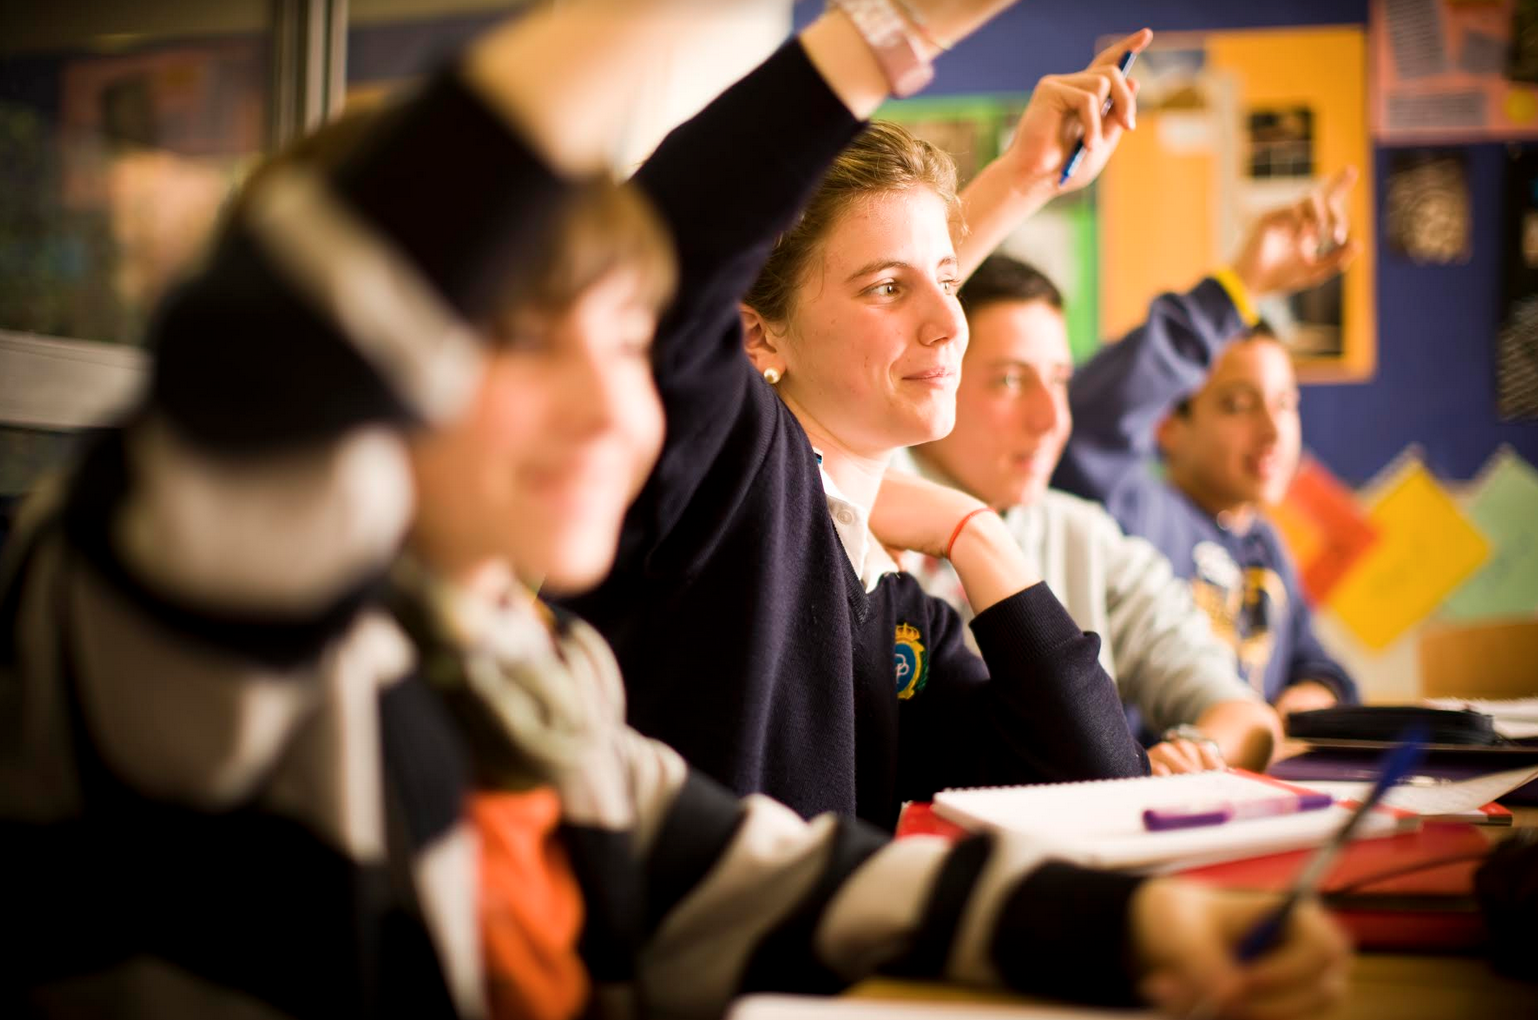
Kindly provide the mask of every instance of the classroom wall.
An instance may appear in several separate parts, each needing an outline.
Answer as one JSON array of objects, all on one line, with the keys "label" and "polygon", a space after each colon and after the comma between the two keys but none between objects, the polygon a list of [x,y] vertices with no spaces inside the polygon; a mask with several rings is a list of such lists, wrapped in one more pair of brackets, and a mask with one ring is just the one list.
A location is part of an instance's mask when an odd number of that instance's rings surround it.
[{"label": "classroom wall", "polygon": [[[1419,444],[1430,469],[1446,480],[1468,480],[1500,443],[1512,445],[1530,461],[1538,462],[1538,422],[1500,423],[1495,412],[1494,340],[1500,312],[1500,230],[1505,145],[1466,146],[1474,211],[1472,258],[1464,265],[1421,268],[1384,250],[1382,202],[1390,149],[1374,149],[1377,201],[1377,372],[1367,383],[1308,386],[1304,392],[1304,444],[1352,486],[1364,484],[1408,444]],[[925,95],[1025,91],[1040,74],[1071,70],[1088,61],[1099,38],[1148,26],[1156,32],[1366,23],[1368,0],[1164,0],[1156,5],[1130,0],[1100,0],[1091,4],[1054,0],[1030,0],[1003,13],[989,29],[962,44],[938,65],[936,79]],[[807,23],[822,5],[804,0],[796,5],[797,25]]]}]

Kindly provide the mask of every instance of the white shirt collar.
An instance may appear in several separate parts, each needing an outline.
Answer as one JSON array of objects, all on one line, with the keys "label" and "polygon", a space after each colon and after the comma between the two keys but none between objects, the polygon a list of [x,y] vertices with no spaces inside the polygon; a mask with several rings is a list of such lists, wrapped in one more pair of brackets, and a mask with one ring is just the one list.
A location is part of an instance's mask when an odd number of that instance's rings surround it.
[{"label": "white shirt collar", "polygon": [[849,561],[867,593],[874,591],[881,577],[900,570],[894,560],[870,530],[867,511],[843,494],[834,480],[822,465],[822,453],[814,448],[819,464],[819,472],[824,490],[827,507]]}]

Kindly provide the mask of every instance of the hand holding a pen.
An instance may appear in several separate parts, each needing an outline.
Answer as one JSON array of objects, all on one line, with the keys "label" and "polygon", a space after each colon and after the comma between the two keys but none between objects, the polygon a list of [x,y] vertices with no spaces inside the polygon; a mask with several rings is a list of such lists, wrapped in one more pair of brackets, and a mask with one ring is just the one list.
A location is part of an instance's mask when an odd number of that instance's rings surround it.
[{"label": "hand holding a pen", "polygon": [[[1348,209],[1351,193],[1359,175],[1355,167],[1349,165],[1314,187],[1298,201],[1265,212],[1251,227],[1232,267],[1255,298],[1273,294],[1287,294],[1317,285],[1343,271],[1360,251],[1362,242],[1350,234]],[[1306,681],[1295,686],[1301,690],[1323,686],[1316,682]],[[1312,703],[1290,705],[1291,712],[1321,705]],[[1334,695],[1326,685],[1324,693]],[[1279,712],[1284,704],[1278,700]]]},{"label": "hand holding a pen", "polygon": [[1152,879],[1137,890],[1131,905],[1132,950],[1141,975],[1139,990],[1149,1002],[1170,1016],[1187,1017],[1199,1010],[1224,1018],[1264,1017],[1273,1020],[1313,1017],[1328,1011],[1346,992],[1352,950],[1347,938],[1315,900],[1300,904],[1290,912],[1277,943],[1254,962],[1240,963],[1235,948],[1256,923],[1276,908],[1275,896],[1221,891],[1173,879]]},{"label": "hand holding a pen", "polygon": [[[1136,83],[1127,79],[1119,66],[1131,54],[1141,52],[1152,39],[1153,32],[1145,28],[1118,41],[1100,53],[1082,72],[1045,76],[1037,83],[1008,148],[1000,157],[1000,162],[1009,161],[1019,188],[1069,191],[1084,187],[1096,178],[1114,151],[1123,131],[1136,127]],[[1059,179],[1078,142],[1083,141],[1084,153],[1069,180],[1059,187]]]}]

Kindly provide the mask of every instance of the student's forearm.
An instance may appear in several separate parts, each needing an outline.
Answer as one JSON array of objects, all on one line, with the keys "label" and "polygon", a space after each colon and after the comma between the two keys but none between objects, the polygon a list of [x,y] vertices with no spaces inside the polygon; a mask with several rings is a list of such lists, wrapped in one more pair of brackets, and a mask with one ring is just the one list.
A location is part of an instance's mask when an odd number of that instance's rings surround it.
[{"label": "student's forearm", "polygon": [[658,66],[662,55],[697,49],[715,42],[715,50],[731,52],[732,5],[661,0],[638,4],[622,0],[577,0],[559,5],[548,5],[488,34],[472,45],[465,55],[464,76],[485,99],[517,125],[522,135],[557,169],[571,173],[597,172],[607,165],[636,103],[636,84],[648,69]]},{"label": "student's forearm", "polygon": [[1002,160],[995,160],[982,170],[961,193],[963,216],[968,231],[957,247],[961,278],[965,279],[1026,219],[1043,207],[1057,193],[1050,179],[1043,179],[1030,186],[1021,187],[1018,174]]},{"label": "student's forearm", "polygon": [[841,11],[834,9],[826,12],[801,33],[800,41],[810,61],[834,93],[857,119],[865,120],[870,117],[890,93],[889,85],[873,53],[847,16]]},{"label": "student's forearm", "polygon": [[1213,704],[1196,719],[1196,726],[1217,743],[1227,764],[1256,771],[1263,770],[1269,763],[1275,748],[1282,739],[1280,722],[1275,711],[1259,701],[1233,700]]},{"label": "student's forearm", "polygon": [[962,583],[968,600],[975,613],[979,614],[995,604],[1039,582],[1040,575],[1000,517],[992,512],[978,514],[967,521],[951,546],[950,561]]}]

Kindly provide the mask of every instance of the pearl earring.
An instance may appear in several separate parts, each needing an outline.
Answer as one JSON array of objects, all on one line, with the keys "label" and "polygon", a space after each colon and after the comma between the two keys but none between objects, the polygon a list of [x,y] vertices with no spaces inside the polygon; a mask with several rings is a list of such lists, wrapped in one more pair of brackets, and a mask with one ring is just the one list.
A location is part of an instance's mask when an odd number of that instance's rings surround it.
[{"label": "pearl earring", "polygon": [[775,385],[782,379],[782,371],[774,367],[770,367],[763,370],[762,374],[765,381],[771,386]]}]

